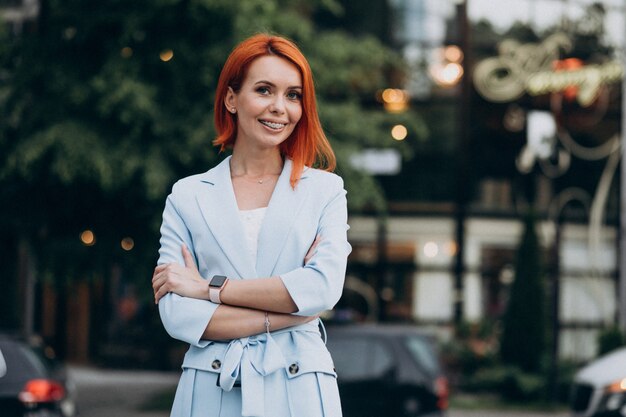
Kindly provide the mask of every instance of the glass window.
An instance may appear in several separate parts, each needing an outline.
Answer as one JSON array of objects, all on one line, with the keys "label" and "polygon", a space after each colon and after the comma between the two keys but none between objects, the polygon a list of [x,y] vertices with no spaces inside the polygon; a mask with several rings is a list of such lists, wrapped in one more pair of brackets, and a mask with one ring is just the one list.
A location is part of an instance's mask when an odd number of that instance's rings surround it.
[{"label": "glass window", "polygon": [[0,343],[0,348],[6,363],[7,372],[4,376],[0,378],[0,387],[4,386],[10,386],[14,384],[19,384],[33,378],[40,378],[45,374],[42,365],[34,358],[32,353],[18,343],[9,341]]},{"label": "glass window", "polygon": [[413,356],[420,367],[432,375],[440,372],[438,360],[431,347],[428,341],[421,337],[417,336],[410,336],[405,339],[405,344],[412,356]]},{"label": "glass window", "polygon": [[344,380],[354,380],[365,379],[371,370],[368,366],[368,345],[365,339],[330,339],[327,344],[334,361],[338,377]]},{"label": "glass window", "polygon": [[338,376],[342,380],[347,381],[351,381],[367,379],[373,379],[382,376],[393,367],[393,354],[383,341],[365,337],[347,337],[343,338],[336,338],[330,339],[327,346],[333,358]]},{"label": "glass window", "polygon": [[381,376],[388,372],[393,366],[393,355],[389,348],[380,341],[376,341],[373,343],[371,343],[372,357],[372,369],[371,371],[374,376]]},{"label": "glass window", "polygon": [[3,354],[2,356],[2,352],[0,349],[0,378],[2,378],[6,373],[6,364]]}]

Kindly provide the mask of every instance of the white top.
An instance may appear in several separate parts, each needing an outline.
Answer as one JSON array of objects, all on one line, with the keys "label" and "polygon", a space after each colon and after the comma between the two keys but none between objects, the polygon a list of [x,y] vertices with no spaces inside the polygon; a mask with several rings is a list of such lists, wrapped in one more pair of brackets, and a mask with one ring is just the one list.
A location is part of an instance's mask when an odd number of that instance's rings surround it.
[{"label": "white top", "polygon": [[267,208],[267,206],[250,210],[239,210],[239,216],[244,229],[246,241],[250,256],[251,256],[254,265],[256,262],[258,243],[258,238],[260,230]]}]

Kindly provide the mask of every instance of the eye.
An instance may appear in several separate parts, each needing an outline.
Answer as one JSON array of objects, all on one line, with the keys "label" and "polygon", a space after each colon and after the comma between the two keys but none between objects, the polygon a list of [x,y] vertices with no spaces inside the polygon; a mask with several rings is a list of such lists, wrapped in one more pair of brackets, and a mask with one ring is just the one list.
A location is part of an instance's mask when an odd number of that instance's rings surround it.
[{"label": "eye", "polygon": [[288,99],[293,100],[299,100],[302,98],[302,94],[296,91],[292,91],[287,94]]},{"label": "eye", "polygon": [[265,86],[261,86],[256,89],[257,94],[258,93],[264,95],[266,95],[270,93],[270,91],[269,87]]}]

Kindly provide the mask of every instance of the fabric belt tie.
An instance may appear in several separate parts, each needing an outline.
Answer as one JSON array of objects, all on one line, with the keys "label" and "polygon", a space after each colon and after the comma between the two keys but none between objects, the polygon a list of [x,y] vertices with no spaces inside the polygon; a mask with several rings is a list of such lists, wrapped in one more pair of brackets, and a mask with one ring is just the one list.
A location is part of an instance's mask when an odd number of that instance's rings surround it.
[{"label": "fabric belt tie", "polygon": [[265,409],[264,399],[265,395],[264,386],[264,377],[286,366],[286,361],[283,356],[280,348],[269,333],[265,334],[232,340],[226,350],[220,374],[220,387],[226,391],[231,391],[237,379],[241,375],[241,380],[246,382],[241,384],[242,394],[242,416],[249,417],[264,417]]}]

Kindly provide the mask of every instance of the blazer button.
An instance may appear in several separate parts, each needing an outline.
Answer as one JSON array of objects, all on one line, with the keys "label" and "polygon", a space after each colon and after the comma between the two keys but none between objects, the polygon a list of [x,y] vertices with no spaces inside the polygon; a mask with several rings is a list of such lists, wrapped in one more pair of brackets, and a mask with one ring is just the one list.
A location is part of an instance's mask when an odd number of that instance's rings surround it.
[{"label": "blazer button", "polygon": [[211,365],[214,370],[220,369],[221,365],[221,362],[217,359],[213,361]]},{"label": "blazer button", "polygon": [[294,375],[294,374],[298,373],[299,369],[299,366],[295,363],[294,363],[289,366],[289,370],[290,374]]}]

